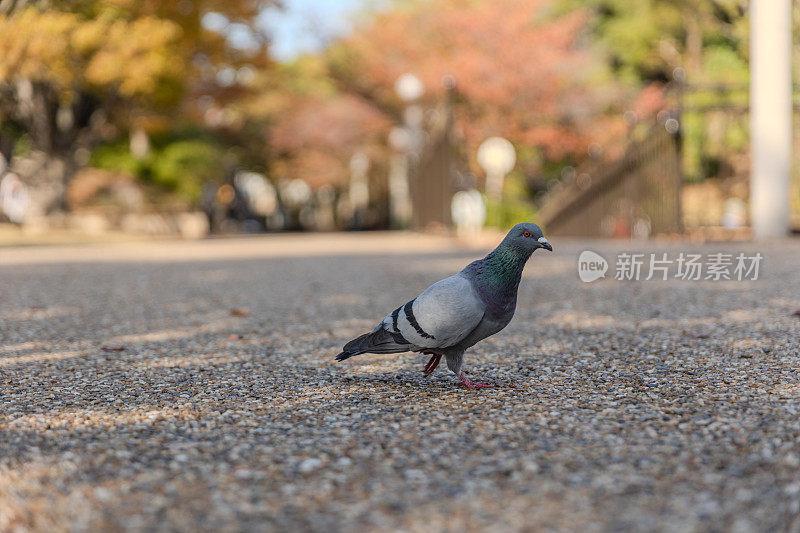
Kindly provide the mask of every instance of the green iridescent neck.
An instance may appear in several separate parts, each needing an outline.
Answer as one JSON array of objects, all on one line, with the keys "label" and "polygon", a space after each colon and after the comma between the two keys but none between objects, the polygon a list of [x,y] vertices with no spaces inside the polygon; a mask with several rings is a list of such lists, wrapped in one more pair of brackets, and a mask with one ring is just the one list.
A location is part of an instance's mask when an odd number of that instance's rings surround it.
[{"label": "green iridescent neck", "polygon": [[502,287],[515,288],[519,283],[524,266],[530,254],[523,253],[504,242],[503,242],[484,259],[484,272],[487,280],[496,286]]}]

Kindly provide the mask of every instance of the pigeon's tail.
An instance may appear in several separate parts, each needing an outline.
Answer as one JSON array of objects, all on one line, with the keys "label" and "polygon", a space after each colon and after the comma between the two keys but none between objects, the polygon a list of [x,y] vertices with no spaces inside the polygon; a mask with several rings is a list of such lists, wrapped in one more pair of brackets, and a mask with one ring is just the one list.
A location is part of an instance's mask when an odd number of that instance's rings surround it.
[{"label": "pigeon's tail", "polygon": [[411,345],[400,333],[392,333],[380,327],[371,332],[360,336],[352,340],[345,345],[342,352],[335,358],[338,362],[363,353],[386,354],[405,352],[411,350]]}]

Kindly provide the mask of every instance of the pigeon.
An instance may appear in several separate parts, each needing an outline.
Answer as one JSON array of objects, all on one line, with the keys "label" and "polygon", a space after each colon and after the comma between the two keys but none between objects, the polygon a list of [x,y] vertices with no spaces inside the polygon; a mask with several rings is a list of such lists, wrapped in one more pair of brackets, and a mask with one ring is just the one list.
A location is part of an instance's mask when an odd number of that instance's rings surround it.
[{"label": "pigeon", "polygon": [[484,258],[474,261],[458,273],[433,284],[416,297],[388,314],[371,332],[363,334],[344,345],[343,351],[335,357],[338,362],[363,353],[386,354],[409,352],[420,352],[431,357],[424,370],[424,376],[430,375],[444,356],[448,367],[459,379],[459,385],[471,389],[493,387],[484,383],[471,381],[462,370],[464,352],[482,340],[502,330],[511,320],[515,311],[519,284],[524,266],[534,251],[540,248],[552,251],[552,246],[544,236],[540,227],[532,223],[520,223],[513,227],[498,246]]}]

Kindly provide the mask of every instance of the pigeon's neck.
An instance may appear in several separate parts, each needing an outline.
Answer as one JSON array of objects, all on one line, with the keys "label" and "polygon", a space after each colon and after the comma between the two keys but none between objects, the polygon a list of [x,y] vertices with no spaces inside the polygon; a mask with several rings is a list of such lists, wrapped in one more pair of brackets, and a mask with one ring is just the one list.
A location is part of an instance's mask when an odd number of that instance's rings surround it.
[{"label": "pigeon's neck", "polygon": [[483,264],[478,276],[495,290],[502,293],[511,292],[516,293],[525,264],[531,254],[516,249],[504,242],[482,260]]}]

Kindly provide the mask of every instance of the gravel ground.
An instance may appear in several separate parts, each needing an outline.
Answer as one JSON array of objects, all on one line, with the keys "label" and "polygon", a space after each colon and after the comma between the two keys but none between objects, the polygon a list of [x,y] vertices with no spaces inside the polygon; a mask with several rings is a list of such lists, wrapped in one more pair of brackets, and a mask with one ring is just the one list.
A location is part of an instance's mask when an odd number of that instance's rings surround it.
[{"label": "gravel ground", "polygon": [[[525,271],[516,317],[509,328],[468,351],[465,367],[470,376],[496,384],[496,390],[459,390],[444,364],[427,380],[420,373],[428,357],[417,354],[362,356],[337,364],[332,359],[341,345],[434,281],[454,272],[485,251],[460,248],[441,238],[380,234],[260,237],[248,239],[0,249],[0,531],[190,530],[435,531],[479,530],[670,531],[800,531],[800,315],[799,242],[711,245],[589,243],[552,239],[556,253],[537,252]],[[765,256],[759,281],[578,281],[576,255],[587,247],[608,256],[637,247],[644,250],[761,251]]]}]

